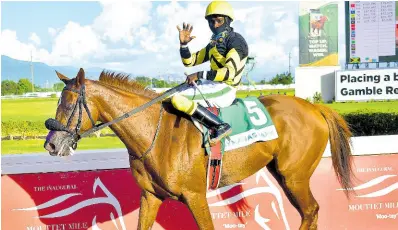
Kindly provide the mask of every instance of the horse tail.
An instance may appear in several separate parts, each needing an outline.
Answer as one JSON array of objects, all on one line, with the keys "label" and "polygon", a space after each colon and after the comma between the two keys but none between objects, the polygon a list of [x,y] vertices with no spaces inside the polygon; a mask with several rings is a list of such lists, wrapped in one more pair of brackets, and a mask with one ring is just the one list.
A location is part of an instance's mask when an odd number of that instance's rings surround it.
[{"label": "horse tail", "polygon": [[318,104],[314,104],[318,108],[328,124],[329,132],[330,147],[331,151],[333,167],[338,180],[344,190],[345,195],[349,198],[349,191],[354,192],[352,183],[353,177],[352,163],[351,140],[352,134],[348,125],[346,121],[335,111],[328,107],[324,105]]}]

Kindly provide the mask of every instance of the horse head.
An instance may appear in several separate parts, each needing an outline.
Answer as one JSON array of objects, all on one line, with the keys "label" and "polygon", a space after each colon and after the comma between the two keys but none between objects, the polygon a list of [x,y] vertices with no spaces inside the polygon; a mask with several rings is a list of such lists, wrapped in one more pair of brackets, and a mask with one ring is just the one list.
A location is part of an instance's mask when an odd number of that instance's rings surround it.
[{"label": "horse head", "polygon": [[89,82],[85,78],[84,70],[81,68],[75,78],[71,79],[56,71],[58,78],[66,84],[63,90],[57,106],[55,119],[51,118],[45,121],[46,128],[50,130],[47,136],[43,147],[53,156],[68,156],[76,149],[78,141],[80,137],[80,131],[83,132],[95,126],[95,123],[98,118],[98,110],[90,100],[90,97],[86,93],[86,86]]},{"label": "horse head", "polygon": [[324,23],[324,22],[328,21],[328,17],[324,15],[322,16],[321,16],[319,21]]}]

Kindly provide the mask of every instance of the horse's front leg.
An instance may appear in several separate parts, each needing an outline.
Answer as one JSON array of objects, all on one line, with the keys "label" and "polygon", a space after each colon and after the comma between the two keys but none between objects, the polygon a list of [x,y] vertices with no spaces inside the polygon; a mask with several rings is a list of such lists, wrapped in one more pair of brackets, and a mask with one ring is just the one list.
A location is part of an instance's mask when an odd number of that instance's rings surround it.
[{"label": "horse's front leg", "polygon": [[140,205],[139,216],[139,221],[138,228],[136,229],[143,230],[147,230],[152,228],[160,206],[162,204],[162,200],[158,198],[154,195],[146,190],[142,190],[141,195]]},{"label": "horse's front leg", "polygon": [[200,230],[210,230],[214,229],[214,228],[211,216],[210,211],[206,197],[206,193],[205,193],[184,192],[186,193],[183,193],[183,201],[188,207],[193,215],[196,222]]}]

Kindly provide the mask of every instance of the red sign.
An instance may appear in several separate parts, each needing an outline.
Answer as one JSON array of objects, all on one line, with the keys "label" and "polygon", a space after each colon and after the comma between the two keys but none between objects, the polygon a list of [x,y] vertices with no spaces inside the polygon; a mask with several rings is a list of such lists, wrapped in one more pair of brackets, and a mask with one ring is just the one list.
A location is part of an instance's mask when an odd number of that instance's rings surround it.
[{"label": "red sign", "polygon": [[[71,229],[108,229],[136,229],[137,225],[140,201],[140,192],[129,169],[57,173],[45,173],[10,175],[2,175],[2,229],[46,230]],[[356,195],[348,202],[336,179],[331,164],[331,158],[323,158],[311,181],[313,193],[320,206],[318,229],[381,229],[386,230],[398,229],[398,159],[398,154],[392,155],[364,156],[355,157],[356,175],[359,180],[356,184]],[[298,229],[300,225],[300,216],[289,202],[277,183],[265,168],[240,183],[244,190],[239,190],[237,185],[220,189],[207,194],[212,217],[216,229]],[[153,229],[197,229],[193,217],[185,206],[177,201],[167,200],[161,206]]]}]

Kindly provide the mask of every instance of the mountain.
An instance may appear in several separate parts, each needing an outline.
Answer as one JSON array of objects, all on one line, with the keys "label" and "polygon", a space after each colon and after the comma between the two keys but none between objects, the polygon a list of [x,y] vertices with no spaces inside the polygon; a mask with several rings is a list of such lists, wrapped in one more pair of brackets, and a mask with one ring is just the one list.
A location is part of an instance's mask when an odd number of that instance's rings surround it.
[{"label": "mountain", "polygon": [[[34,84],[43,87],[49,87],[53,84],[60,82],[56,75],[55,70],[71,78],[76,76],[78,72],[79,68],[70,66],[50,66],[44,63],[38,62],[33,62]],[[25,61],[17,60],[4,55],[1,55],[1,80],[10,80],[17,81],[22,78],[27,78],[32,82],[31,76],[30,61]],[[97,80],[100,74],[103,69],[98,67],[86,68],[83,67],[85,71],[87,78]],[[162,75],[156,76],[154,78],[166,80],[178,81],[181,82],[185,80],[185,76],[182,74],[170,74],[166,75]],[[121,73],[130,74],[131,77],[136,77],[132,74],[121,71],[114,71]],[[115,70],[108,70],[113,71]]]},{"label": "mountain", "polygon": [[[38,62],[33,62],[34,84],[39,86],[44,87],[47,83],[51,85],[60,81],[56,75],[55,70],[71,78],[76,76],[78,72],[79,68],[70,66],[50,66],[44,63]],[[17,81],[22,78],[27,78],[32,82],[31,75],[31,71],[30,67],[31,63],[28,61],[24,61],[13,59],[7,56],[1,55],[1,80],[10,80]],[[87,78],[94,79],[98,79],[100,74],[103,69],[94,67],[95,68],[84,68]]]}]

